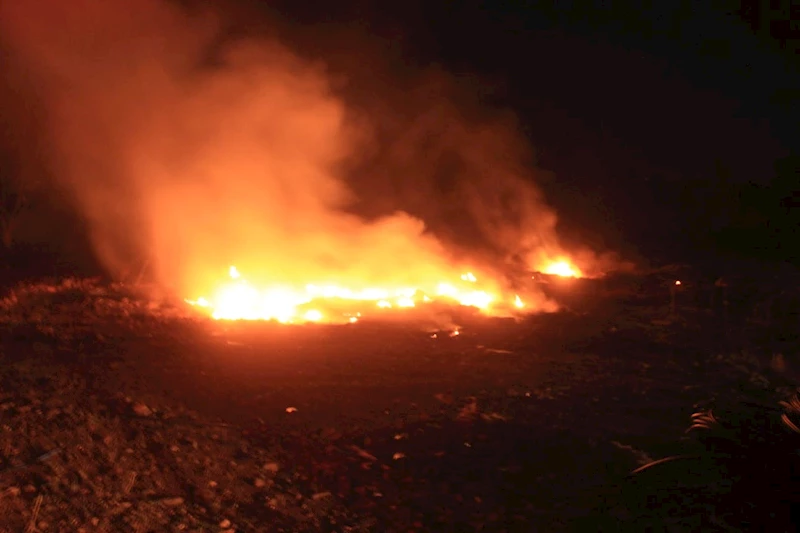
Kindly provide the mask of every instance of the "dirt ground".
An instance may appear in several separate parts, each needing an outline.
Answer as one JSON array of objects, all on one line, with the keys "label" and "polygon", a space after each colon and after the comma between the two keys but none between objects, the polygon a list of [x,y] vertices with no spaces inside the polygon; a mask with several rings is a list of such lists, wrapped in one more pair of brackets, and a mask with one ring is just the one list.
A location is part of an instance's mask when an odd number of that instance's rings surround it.
[{"label": "dirt ground", "polygon": [[89,280],[21,285],[0,304],[0,531],[156,531],[310,531],[637,531],[612,496],[632,468],[676,451],[697,402],[749,396],[773,402],[793,389],[792,353],[786,352],[777,366],[761,326],[725,324],[711,312],[686,305],[670,320],[669,291],[638,302],[629,292],[584,290],[570,302],[571,311],[531,317],[523,321],[461,317],[460,336],[424,331],[412,324],[365,322],[347,326],[297,326],[215,322],[197,317],[180,305],[140,301],[122,286],[108,286]]}]

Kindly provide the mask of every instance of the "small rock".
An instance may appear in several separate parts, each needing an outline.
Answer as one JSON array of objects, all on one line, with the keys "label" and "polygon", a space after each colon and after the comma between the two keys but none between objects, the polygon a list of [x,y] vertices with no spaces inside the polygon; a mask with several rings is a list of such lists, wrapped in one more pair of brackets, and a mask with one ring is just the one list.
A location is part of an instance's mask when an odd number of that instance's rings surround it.
[{"label": "small rock", "polygon": [[167,498],[160,499],[161,503],[169,507],[175,507],[180,506],[184,504],[184,499],[181,497],[171,497]]},{"label": "small rock", "polygon": [[226,519],[224,519],[219,523],[219,527],[225,529],[230,528],[231,524],[230,520]]},{"label": "small rock", "polygon": [[7,489],[6,493],[12,496],[19,496],[21,492],[20,488],[16,486],[12,486]]},{"label": "small rock", "polygon": [[316,501],[326,498],[330,497],[332,495],[331,492],[319,492],[321,493],[316,493],[312,495],[312,499]]},{"label": "small rock", "polygon": [[148,406],[142,403],[138,402],[132,405],[132,410],[137,416],[146,417],[152,416],[153,412]]},{"label": "small rock", "polygon": [[279,470],[279,466],[277,462],[269,462],[271,463],[266,463],[263,467],[264,470],[273,473],[277,473]]},{"label": "small rock", "polygon": [[266,482],[265,480],[260,478],[256,478],[254,481],[254,486],[257,488],[262,488],[266,486]]}]

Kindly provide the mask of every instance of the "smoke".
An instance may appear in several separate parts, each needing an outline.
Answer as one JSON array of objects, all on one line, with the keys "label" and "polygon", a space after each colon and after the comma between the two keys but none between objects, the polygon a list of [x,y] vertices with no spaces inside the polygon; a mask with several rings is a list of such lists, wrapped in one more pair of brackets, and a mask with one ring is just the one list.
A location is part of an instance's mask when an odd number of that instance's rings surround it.
[{"label": "smoke", "polygon": [[[463,250],[479,250],[505,263],[516,263],[520,266],[537,266],[558,255],[559,248],[556,236],[556,216],[531,180],[531,155],[518,132],[513,117],[500,115],[468,119],[463,109],[477,109],[472,105],[457,106],[458,91],[441,72],[434,72],[418,82],[418,89],[405,92],[406,121],[379,122],[381,143],[377,143],[373,157],[368,158],[362,175],[368,180],[375,177],[388,189],[382,197],[383,209],[402,209],[426,221],[429,228],[441,238]],[[392,116],[387,108],[379,116]]]},{"label": "smoke", "polygon": [[190,12],[165,0],[29,0],[0,3],[0,27],[8,48],[33,82],[46,110],[53,174],[89,225],[94,248],[111,273],[120,276],[138,262],[149,259],[157,282],[193,295],[211,285],[228,264],[235,264],[254,281],[323,280],[398,283],[434,278],[478,257],[530,265],[558,254],[555,217],[527,176],[528,154],[511,117],[465,115],[475,102],[461,108],[456,84],[443,72],[429,72],[401,83],[381,83],[379,75],[353,61],[346,82],[323,64],[305,58],[271,34],[226,39],[224,18],[209,12]]}]

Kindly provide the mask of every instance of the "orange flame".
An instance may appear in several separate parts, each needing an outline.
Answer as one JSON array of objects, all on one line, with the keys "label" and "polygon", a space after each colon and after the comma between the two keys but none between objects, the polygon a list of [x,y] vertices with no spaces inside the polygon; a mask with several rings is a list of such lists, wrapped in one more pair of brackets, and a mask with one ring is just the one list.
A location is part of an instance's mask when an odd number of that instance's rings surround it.
[{"label": "orange flame", "polygon": [[236,266],[231,266],[228,273],[230,279],[220,284],[211,296],[185,300],[191,305],[205,310],[213,318],[219,320],[273,320],[283,323],[327,322],[332,323],[356,323],[362,316],[362,312],[395,309],[414,308],[435,302],[474,308],[488,314],[526,308],[521,296],[505,297],[497,292],[480,288],[477,278],[471,271],[461,275],[459,282],[440,282],[427,287],[364,288],[355,289],[333,284],[307,284],[301,289],[285,286],[257,287],[242,277]]},{"label": "orange flame", "polygon": [[549,264],[542,269],[542,273],[564,277],[572,277],[574,278],[581,277],[581,271],[567,260],[560,260]]}]

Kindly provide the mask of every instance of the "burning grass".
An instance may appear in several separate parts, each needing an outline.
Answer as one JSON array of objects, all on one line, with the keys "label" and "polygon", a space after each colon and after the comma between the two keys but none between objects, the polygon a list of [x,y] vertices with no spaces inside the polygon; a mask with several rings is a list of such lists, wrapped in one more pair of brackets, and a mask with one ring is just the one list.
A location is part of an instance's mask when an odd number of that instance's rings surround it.
[{"label": "burning grass", "polygon": [[231,266],[229,272],[231,281],[220,286],[212,298],[201,297],[196,300],[186,300],[192,305],[208,310],[214,319],[275,320],[282,323],[313,322],[355,323],[363,316],[362,311],[398,308],[405,309],[431,303],[436,299],[442,299],[454,305],[472,307],[487,312],[509,312],[512,308],[521,313],[526,304],[516,294],[508,301],[499,303],[496,295],[471,285],[477,284],[477,278],[470,272],[460,275],[461,287],[443,281],[432,288],[405,287],[392,289],[378,288],[368,288],[357,290],[330,284],[322,285],[308,284],[301,290],[285,287],[277,287],[261,290],[244,280],[236,267]]},{"label": "burning grass", "polygon": [[[545,297],[530,284],[520,288],[524,295],[503,289],[496,281],[480,279],[471,271],[459,275],[457,282],[441,281],[418,286],[378,287],[365,287],[357,289],[330,283],[315,284],[307,283],[302,288],[292,285],[259,286],[246,280],[234,265],[229,270],[229,280],[218,285],[211,296],[184,300],[189,304],[204,310],[214,319],[233,320],[275,320],[282,323],[324,322],[329,323],[356,323],[365,315],[374,316],[381,310],[403,309],[431,307],[435,305],[456,306],[473,308],[488,316],[518,316],[538,312],[552,312],[558,309],[558,305]],[[581,277],[580,271],[566,259],[546,265],[543,272],[548,275],[569,278]]]}]

